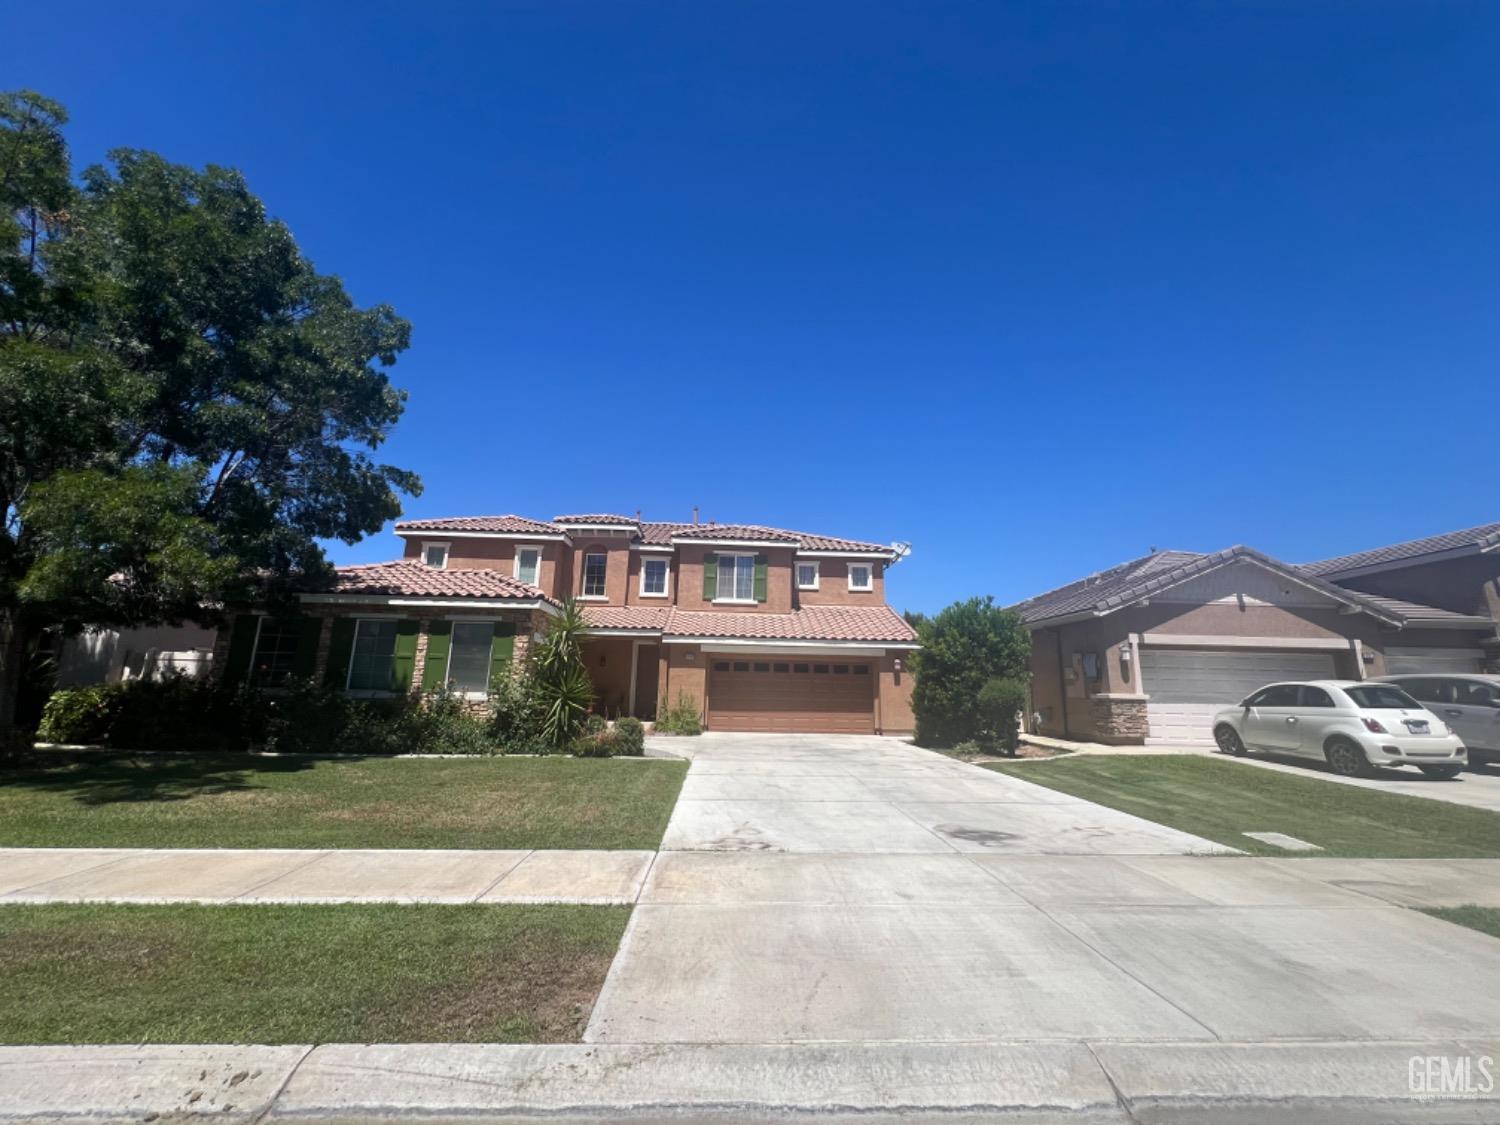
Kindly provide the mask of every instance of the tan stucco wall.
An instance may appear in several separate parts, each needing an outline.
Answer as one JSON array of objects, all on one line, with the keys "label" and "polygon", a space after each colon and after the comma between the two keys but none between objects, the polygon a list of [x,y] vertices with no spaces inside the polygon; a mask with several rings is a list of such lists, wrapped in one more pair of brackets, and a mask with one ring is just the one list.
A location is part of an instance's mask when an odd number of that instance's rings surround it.
[{"label": "tan stucco wall", "polygon": [[[677,606],[683,610],[725,612],[790,613],[792,608],[792,577],[791,562],[794,551],[790,548],[747,548],[684,546],[678,549],[677,556],[681,572],[677,586]],[[741,553],[765,555],[767,559],[767,600],[756,605],[734,605],[703,600],[703,557],[708,554]]]},{"label": "tan stucco wall", "polygon": [[582,659],[594,685],[596,696],[593,710],[612,718],[631,712],[629,695],[634,638],[618,637],[614,638],[592,638],[585,641],[581,647]]},{"label": "tan stucco wall", "polygon": [[910,668],[910,653],[905,650],[886,653],[877,663],[879,681],[878,714],[878,729],[885,734],[906,734],[914,731],[915,723],[911,700],[914,678]]},{"label": "tan stucco wall", "polygon": [[409,538],[405,540],[404,558],[417,560],[421,558],[424,542],[449,542],[449,567],[456,569],[491,569],[510,576],[515,575],[515,554],[518,546],[536,546],[542,549],[539,583],[540,589],[555,596],[560,596],[556,588],[559,578],[563,576],[559,569],[564,545],[557,541],[529,542],[481,538],[459,538],[445,539],[442,535],[434,534],[425,538]]},{"label": "tan stucco wall", "polygon": [[1500,622],[1500,551],[1485,555],[1469,556],[1339,580],[1347,588],[1443,608],[1459,613],[1485,615]]},{"label": "tan stucco wall", "polygon": [[[884,563],[872,561],[872,591],[850,591],[848,587],[848,569],[851,559],[819,559],[801,559],[802,563],[815,562],[819,565],[819,587],[816,591],[794,589],[794,597],[798,605],[879,605],[885,601]],[[795,567],[790,574],[795,588]]]},{"label": "tan stucco wall", "polygon": [[662,658],[660,674],[661,694],[671,703],[675,704],[680,694],[685,693],[697,702],[701,717],[706,715],[706,666],[704,656],[698,645],[680,644],[661,645]]}]

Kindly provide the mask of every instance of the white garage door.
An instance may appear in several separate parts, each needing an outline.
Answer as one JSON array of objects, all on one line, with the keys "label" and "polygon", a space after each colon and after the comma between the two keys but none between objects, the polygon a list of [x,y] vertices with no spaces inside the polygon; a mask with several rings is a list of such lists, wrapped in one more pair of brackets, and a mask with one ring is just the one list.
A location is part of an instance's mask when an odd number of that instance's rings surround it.
[{"label": "white garage door", "polygon": [[1218,710],[1233,705],[1267,682],[1335,678],[1335,655],[1330,652],[1143,648],[1141,652],[1143,686],[1149,697],[1147,711],[1150,728],[1149,742],[1174,744],[1212,741],[1211,719]]},{"label": "white garage door", "polygon": [[1389,648],[1385,650],[1387,674],[1436,673],[1473,673],[1481,671],[1483,656],[1482,650],[1474,649],[1408,647],[1410,648]]}]

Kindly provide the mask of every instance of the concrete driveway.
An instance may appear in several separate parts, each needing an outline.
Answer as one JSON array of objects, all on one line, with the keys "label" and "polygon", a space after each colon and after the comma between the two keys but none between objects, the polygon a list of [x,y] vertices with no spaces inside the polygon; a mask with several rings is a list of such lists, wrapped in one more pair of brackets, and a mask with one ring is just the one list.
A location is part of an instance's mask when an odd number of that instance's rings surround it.
[{"label": "concrete driveway", "polygon": [[1500,1034],[1500,993],[1475,982],[1500,979],[1500,942],[1316,877],[1318,860],[1283,861],[1185,855],[1214,848],[1201,840],[882,738],[705,735],[701,740],[664,743],[694,759],[683,793],[584,1038],[592,1043],[839,1043],[1055,1040],[1236,1041],[1416,1039]]}]

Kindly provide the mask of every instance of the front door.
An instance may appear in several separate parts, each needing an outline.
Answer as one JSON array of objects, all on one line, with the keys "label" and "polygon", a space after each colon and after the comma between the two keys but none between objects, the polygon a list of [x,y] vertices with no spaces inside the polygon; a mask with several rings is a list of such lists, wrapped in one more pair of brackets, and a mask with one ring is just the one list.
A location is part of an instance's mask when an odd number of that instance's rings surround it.
[{"label": "front door", "polygon": [[655,720],[659,691],[659,665],[660,647],[654,644],[638,644],[635,649],[634,695],[632,701],[632,713],[635,717],[649,721]]}]

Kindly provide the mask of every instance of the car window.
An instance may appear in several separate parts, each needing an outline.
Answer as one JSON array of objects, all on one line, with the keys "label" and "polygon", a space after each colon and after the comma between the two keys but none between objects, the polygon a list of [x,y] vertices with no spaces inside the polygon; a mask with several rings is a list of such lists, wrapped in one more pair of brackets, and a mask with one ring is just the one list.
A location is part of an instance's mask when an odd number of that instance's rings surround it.
[{"label": "car window", "polygon": [[1298,693],[1298,685],[1275,685],[1261,690],[1246,701],[1246,706],[1257,707],[1293,707],[1297,705]]},{"label": "car window", "polygon": [[1488,706],[1500,702],[1500,687],[1482,682],[1468,681],[1459,681],[1454,684],[1458,690],[1455,702],[1465,705],[1478,706]]},{"label": "car window", "polygon": [[1452,682],[1435,677],[1394,680],[1396,686],[1410,694],[1413,698],[1423,702],[1451,702],[1453,698]]},{"label": "car window", "polygon": [[1336,705],[1328,692],[1323,689],[1309,685],[1303,685],[1300,690],[1301,696],[1299,706],[1309,708],[1332,708]]},{"label": "car window", "polygon": [[1409,695],[1394,684],[1368,684],[1345,688],[1345,692],[1359,707],[1369,709],[1421,709],[1420,704]]}]

